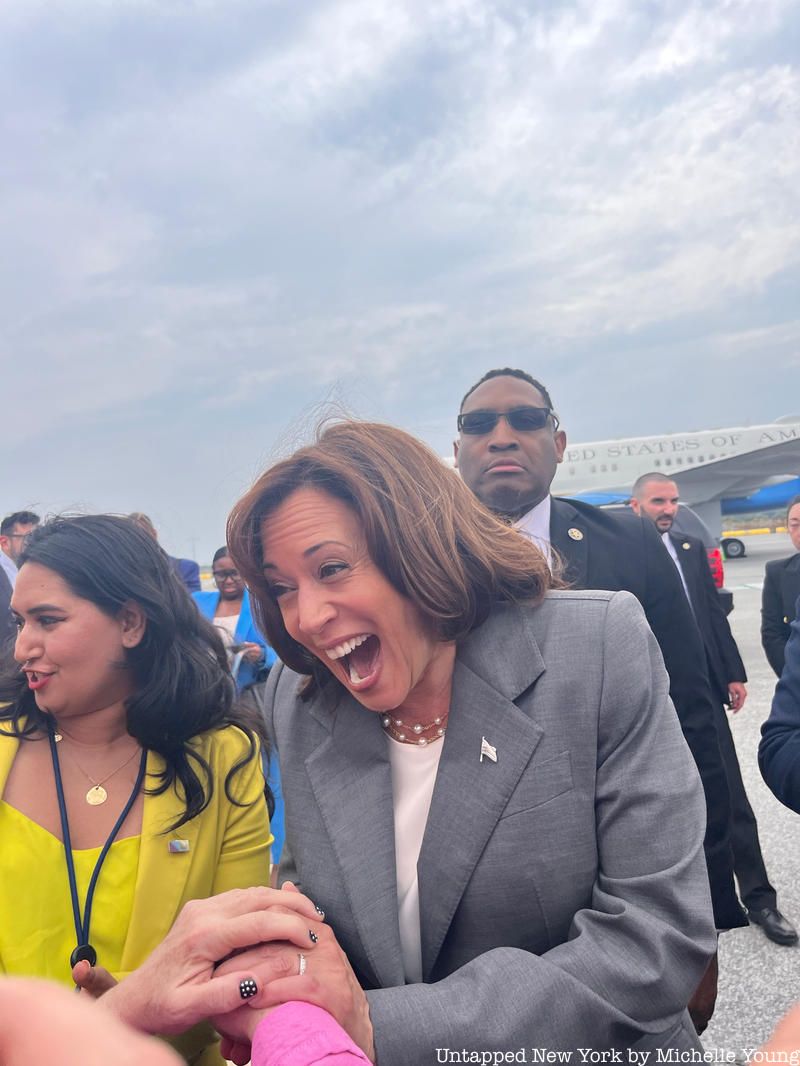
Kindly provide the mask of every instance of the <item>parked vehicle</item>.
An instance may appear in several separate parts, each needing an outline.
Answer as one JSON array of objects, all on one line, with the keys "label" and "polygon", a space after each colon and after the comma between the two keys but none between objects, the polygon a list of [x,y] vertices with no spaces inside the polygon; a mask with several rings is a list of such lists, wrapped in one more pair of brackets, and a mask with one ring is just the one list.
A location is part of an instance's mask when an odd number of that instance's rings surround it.
[{"label": "parked vehicle", "polygon": [[720,543],[723,552],[726,559],[736,559],[744,557],[746,553],[744,542],[739,538],[723,536]]}]

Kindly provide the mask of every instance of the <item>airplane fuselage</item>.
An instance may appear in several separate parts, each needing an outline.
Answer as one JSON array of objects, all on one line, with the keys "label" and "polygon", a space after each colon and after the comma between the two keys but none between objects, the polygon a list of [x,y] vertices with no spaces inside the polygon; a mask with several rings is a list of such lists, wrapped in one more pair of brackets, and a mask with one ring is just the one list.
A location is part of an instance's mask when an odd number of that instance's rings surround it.
[{"label": "airplane fuselage", "polygon": [[[568,444],[553,485],[554,494],[568,496],[592,492],[626,493],[641,474],[653,471],[684,481],[680,475],[704,468],[709,475],[720,461],[738,456],[747,456],[749,465],[758,467],[758,452],[767,450],[794,441],[800,446],[800,421],[740,427],[647,437],[610,440],[572,445]],[[730,485],[720,492],[702,491],[701,496],[743,495],[762,485],[775,475],[790,476],[800,474],[800,463],[795,460],[793,468],[776,470],[773,459],[764,465],[764,469],[740,480],[735,489]],[[690,480],[694,481],[699,477],[695,473]]]}]

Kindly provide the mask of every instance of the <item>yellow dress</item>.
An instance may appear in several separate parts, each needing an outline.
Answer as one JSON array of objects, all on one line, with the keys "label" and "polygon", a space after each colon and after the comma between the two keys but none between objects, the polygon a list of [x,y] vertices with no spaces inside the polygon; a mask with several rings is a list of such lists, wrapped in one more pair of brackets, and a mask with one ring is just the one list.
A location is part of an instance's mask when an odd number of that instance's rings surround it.
[{"label": "yellow dress", "polygon": [[[63,843],[50,833],[4,801],[0,801],[0,916],[0,972],[18,976],[36,975],[63,983],[71,982],[70,956],[76,944],[74,922],[64,917],[73,915]],[[139,835],[114,841],[105,858],[94,894],[89,939],[97,951],[99,961],[111,972],[120,971],[123,942],[119,930],[128,928],[132,911],[141,839]],[[89,881],[102,848],[72,849],[82,913]]]},{"label": "yellow dress", "polygon": [[[225,784],[229,771],[249,754],[249,744],[239,728],[231,726],[194,737],[192,745],[210,766],[215,784],[207,806],[199,815],[177,829],[170,828],[186,807],[176,786],[159,795],[144,794],[141,837],[123,839],[113,844],[102,868],[93,903],[90,938],[98,953],[98,959],[118,980],[142,964],[168,932],[185,903],[233,889],[268,884],[271,835],[263,793],[264,781],[258,752],[236,775],[228,793]],[[69,981],[69,956],[75,946],[74,925],[62,842],[5,803],[0,805],[0,970]],[[169,1041],[192,1066],[223,1066],[217,1038],[206,1022]],[[0,723],[0,798],[19,744],[6,722]],[[81,908],[98,849],[72,852],[83,865],[78,875]],[[158,784],[165,762],[151,750],[147,757],[146,789]]]}]

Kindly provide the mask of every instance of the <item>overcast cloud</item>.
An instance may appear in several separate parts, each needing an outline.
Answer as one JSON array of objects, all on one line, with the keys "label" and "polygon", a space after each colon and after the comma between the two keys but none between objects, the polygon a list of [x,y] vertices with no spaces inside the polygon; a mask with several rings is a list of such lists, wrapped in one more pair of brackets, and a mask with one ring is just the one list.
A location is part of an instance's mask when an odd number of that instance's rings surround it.
[{"label": "overcast cloud", "polygon": [[268,460],[308,429],[318,405],[333,396],[360,415],[393,421],[448,452],[460,396],[487,368],[511,363],[546,381],[573,441],[760,422],[800,410],[800,73],[800,12],[794,0],[653,0],[325,0],[172,0],[6,0],[0,10],[2,366],[4,430],[0,508],[143,510],[153,515],[168,550],[205,559],[222,540],[228,506]]}]

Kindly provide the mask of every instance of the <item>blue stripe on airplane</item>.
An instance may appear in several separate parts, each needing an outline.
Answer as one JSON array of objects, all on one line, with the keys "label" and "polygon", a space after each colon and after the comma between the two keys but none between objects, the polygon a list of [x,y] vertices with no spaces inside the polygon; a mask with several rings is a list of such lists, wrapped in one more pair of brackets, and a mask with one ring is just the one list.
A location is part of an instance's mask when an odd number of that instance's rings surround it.
[{"label": "blue stripe on airplane", "polygon": [[747,497],[723,499],[721,503],[721,514],[739,514],[757,511],[774,509],[788,504],[789,500],[800,493],[800,477],[776,484],[766,486]]}]

